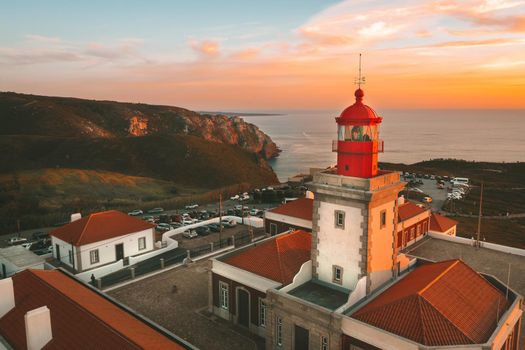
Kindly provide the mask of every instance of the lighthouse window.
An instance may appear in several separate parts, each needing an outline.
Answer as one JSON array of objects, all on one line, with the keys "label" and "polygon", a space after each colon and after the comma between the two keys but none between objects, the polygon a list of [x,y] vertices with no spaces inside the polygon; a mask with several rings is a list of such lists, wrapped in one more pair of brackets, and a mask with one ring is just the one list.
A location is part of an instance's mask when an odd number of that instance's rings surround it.
[{"label": "lighthouse window", "polygon": [[381,220],[380,224],[380,228],[383,228],[386,224],[386,210],[382,210],[384,211],[381,211],[380,216],[380,220]]},{"label": "lighthouse window", "polygon": [[338,228],[344,229],[345,218],[345,214],[344,211],[335,210],[335,227]]}]

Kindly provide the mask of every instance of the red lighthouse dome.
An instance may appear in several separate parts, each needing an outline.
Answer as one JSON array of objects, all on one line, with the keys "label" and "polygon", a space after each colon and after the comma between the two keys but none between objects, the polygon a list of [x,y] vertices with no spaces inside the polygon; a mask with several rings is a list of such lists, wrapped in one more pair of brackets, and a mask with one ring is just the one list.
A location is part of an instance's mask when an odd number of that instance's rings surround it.
[{"label": "red lighthouse dome", "polygon": [[363,89],[359,88],[354,93],[356,99],[355,103],[345,109],[336,120],[338,127],[338,140],[334,144],[333,150],[337,152],[337,170],[339,175],[367,178],[376,176],[378,171],[377,160],[377,153],[383,151],[383,143],[379,138],[379,128],[382,118],[377,115],[373,109],[362,102],[364,95]]},{"label": "red lighthouse dome", "polygon": [[372,123],[376,124],[381,122],[382,118],[377,116],[374,110],[370,107],[366,105],[362,102],[364,95],[364,91],[359,87],[354,94],[356,99],[355,103],[346,108],[336,120],[338,124],[358,124],[363,125],[367,124]]}]

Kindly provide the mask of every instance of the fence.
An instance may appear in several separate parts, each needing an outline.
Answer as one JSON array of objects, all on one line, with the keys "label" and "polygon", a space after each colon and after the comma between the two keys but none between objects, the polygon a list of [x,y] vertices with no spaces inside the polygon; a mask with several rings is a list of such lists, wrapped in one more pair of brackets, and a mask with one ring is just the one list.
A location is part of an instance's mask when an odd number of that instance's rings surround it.
[{"label": "fence", "polygon": [[157,271],[183,262],[185,258],[189,258],[193,259],[226,247],[238,247],[252,243],[252,233],[248,232],[239,232],[234,236],[221,239],[186,250],[182,248],[176,248],[162,254],[140,262],[90,282],[91,284],[100,289],[107,288],[113,285],[137,278],[137,277]]}]

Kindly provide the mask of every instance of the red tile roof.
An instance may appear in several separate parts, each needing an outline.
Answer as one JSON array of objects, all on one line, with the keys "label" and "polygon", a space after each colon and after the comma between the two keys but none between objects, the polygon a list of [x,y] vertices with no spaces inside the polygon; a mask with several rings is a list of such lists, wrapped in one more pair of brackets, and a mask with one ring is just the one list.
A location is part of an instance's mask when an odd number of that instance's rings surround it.
[{"label": "red tile roof", "polygon": [[403,221],[420,214],[426,211],[428,211],[428,209],[420,207],[411,202],[406,202],[398,206],[398,220],[399,222]]},{"label": "red tile roof", "polygon": [[276,208],[270,210],[270,212],[279,214],[298,218],[310,221],[312,221],[313,211],[313,199],[307,198],[299,198],[299,199],[289,202]]},{"label": "red tile roof", "polygon": [[430,222],[429,229],[433,231],[444,232],[445,232],[459,223],[457,221],[440,215],[439,214],[433,213],[430,218]]},{"label": "red tile roof", "polygon": [[0,319],[0,334],[16,349],[27,349],[24,315],[29,311],[45,305],[50,309],[52,332],[52,340],[43,349],[77,349],[81,348],[90,349],[181,349],[185,348],[118,306],[88,288],[59,270],[25,270],[12,277],[15,295],[15,307]]},{"label": "red tile roof", "polygon": [[147,222],[127,215],[118,211],[112,210],[103,212],[95,213],[83,218],[65,225],[51,232],[50,235],[58,238],[68,243],[79,246],[129,234],[153,228],[155,225]]},{"label": "red tile roof", "polygon": [[509,305],[503,293],[497,289],[480,275],[460,260],[451,260],[421,266],[379,295],[352,315],[352,317],[377,327],[428,346],[437,346],[485,343],[495,329],[497,316],[502,315]]},{"label": "red tile roof", "polygon": [[300,230],[291,233],[278,236],[276,238],[265,241],[226,259],[226,263],[261,276],[286,285],[292,282],[294,277],[297,273],[302,265],[310,259],[311,253],[311,234]]}]

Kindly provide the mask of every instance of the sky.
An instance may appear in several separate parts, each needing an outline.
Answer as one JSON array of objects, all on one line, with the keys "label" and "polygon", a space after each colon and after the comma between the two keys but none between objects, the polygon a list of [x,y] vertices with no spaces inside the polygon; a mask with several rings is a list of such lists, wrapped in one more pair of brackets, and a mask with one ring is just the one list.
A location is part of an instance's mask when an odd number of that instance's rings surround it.
[{"label": "sky", "polygon": [[354,83],[358,73],[358,57],[361,52],[366,103],[378,108],[418,109],[425,108],[525,108],[525,0],[447,0],[383,1],[363,0],[341,1],[326,0],[248,1],[110,1],[21,0],[0,2],[0,91],[172,105],[203,111],[267,111],[341,108],[353,102]]}]

